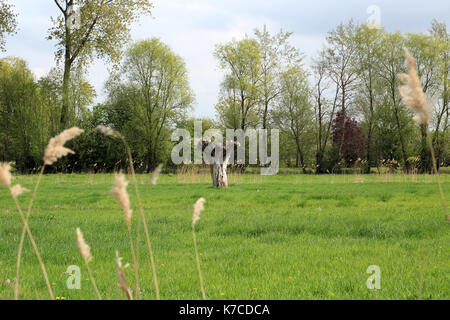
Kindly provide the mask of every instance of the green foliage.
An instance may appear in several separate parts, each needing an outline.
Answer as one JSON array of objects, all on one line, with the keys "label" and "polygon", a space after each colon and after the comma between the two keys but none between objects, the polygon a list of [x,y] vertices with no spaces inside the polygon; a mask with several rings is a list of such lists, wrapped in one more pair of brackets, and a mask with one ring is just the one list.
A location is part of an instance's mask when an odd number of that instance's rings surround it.
[{"label": "green foliage", "polygon": [[188,75],[184,61],[167,46],[158,39],[154,38],[138,42],[134,44],[127,50],[120,74],[112,74],[107,86],[108,98],[106,105],[106,123],[124,134],[131,146],[136,160],[139,165],[149,171],[153,170],[162,162],[167,162],[171,150],[170,135],[175,126],[186,119],[194,101],[194,95],[189,85]]},{"label": "green foliage", "polygon": [[219,101],[215,108],[218,114],[220,120],[226,128],[239,129],[245,129],[255,126],[258,122],[258,109],[259,79],[261,71],[261,49],[257,41],[249,38],[238,41],[234,40],[226,44],[217,45],[214,54],[218,60],[222,69],[225,71],[225,78],[222,85]]},{"label": "green foliage", "polygon": [[69,116],[71,104],[69,90],[73,66],[78,64],[80,68],[88,66],[94,57],[105,58],[111,62],[119,63],[122,52],[122,46],[130,40],[131,25],[139,19],[140,14],[150,14],[152,4],[147,0],[56,0],[54,1],[60,12],[59,16],[52,19],[53,27],[49,29],[48,40],[57,40],[57,50],[55,54],[57,61],[63,64],[64,70],[62,89],[62,105],[60,123],[60,128],[63,129],[70,125]]},{"label": "green foliage", "polygon": [[2,0],[0,3],[0,51],[5,51],[5,34],[12,34],[16,32],[17,24],[17,19],[16,21],[17,16],[12,10],[12,5],[8,4],[6,0]]}]

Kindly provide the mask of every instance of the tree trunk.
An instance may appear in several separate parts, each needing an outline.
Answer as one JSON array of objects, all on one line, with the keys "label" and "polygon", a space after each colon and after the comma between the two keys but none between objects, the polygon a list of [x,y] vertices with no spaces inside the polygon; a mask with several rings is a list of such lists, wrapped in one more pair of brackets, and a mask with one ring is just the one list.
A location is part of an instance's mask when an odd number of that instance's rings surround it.
[{"label": "tree trunk", "polygon": [[432,168],[431,153],[428,146],[427,139],[427,126],[422,124],[420,125],[421,135],[421,151],[420,158],[421,156],[420,167],[420,173],[430,173],[432,172]]},{"label": "tree trunk", "polygon": [[217,163],[211,166],[212,170],[212,178],[213,186],[219,188],[228,188],[228,182],[226,169],[227,165],[226,163],[219,164],[221,163]]},{"label": "tree trunk", "polygon": [[369,175],[371,168],[371,155],[372,129],[372,124],[370,120],[369,126],[367,142],[367,164],[366,173],[368,173]]},{"label": "tree trunk", "polygon": [[400,123],[398,107],[396,104],[394,107],[395,108],[395,112],[394,112],[396,120],[399,137],[400,142],[402,151],[403,160],[405,168],[405,171],[408,172],[409,170],[409,165],[407,160],[407,156],[405,144],[403,135],[402,128]]},{"label": "tree trunk", "polygon": [[67,56],[64,67],[63,85],[62,90],[62,105],[60,123],[61,127],[60,129],[62,130],[66,128],[68,124],[69,120],[69,97],[70,77],[71,65],[70,60]]}]

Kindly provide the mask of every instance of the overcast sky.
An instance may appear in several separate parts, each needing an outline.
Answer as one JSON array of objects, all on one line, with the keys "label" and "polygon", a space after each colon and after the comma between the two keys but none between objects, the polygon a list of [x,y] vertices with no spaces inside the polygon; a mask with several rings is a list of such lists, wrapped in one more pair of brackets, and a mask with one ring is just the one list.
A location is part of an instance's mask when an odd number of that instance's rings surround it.
[{"label": "overcast sky", "polygon": [[[262,28],[265,23],[273,34],[281,29],[294,32],[291,42],[307,56],[306,63],[321,48],[327,33],[340,23],[353,18],[356,22],[365,23],[371,15],[367,11],[370,6],[378,6],[380,10],[381,25],[390,31],[415,32],[427,32],[433,18],[450,25],[450,0],[442,0],[296,0],[154,0],[153,17],[144,17],[132,29],[132,39],[136,40],[157,37],[167,44],[187,62],[192,87],[196,96],[195,117],[214,117],[214,106],[217,100],[221,76],[217,63],[212,55],[215,44],[241,38],[246,34],[251,34],[255,28]],[[53,0],[8,0],[15,6],[15,10],[19,15],[19,33],[7,39],[6,53],[0,53],[0,56],[17,56],[25,59],[38,78],[54,67],[54,43],[45,39],[48,29],[51,25],[50,16],[56,16],[58,12]],[[98,103],[104,98],[103,86],[108,74],[108,68],[100,61],[95,61],[89,71],[88,79],[94,86],[99,96]]]}]

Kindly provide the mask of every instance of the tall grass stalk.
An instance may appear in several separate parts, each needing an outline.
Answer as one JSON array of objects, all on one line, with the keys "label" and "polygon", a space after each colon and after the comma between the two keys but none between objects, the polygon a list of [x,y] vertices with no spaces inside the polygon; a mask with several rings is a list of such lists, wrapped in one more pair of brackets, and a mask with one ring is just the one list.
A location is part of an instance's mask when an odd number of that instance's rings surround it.
[{"label": "tall grass stalk", "polygon": [[[24,225],[20,239],[18,253],[16,272],[16,281],[18,282],[20,270],[21,257],[25,235],[29,230],[28,223],[34,201],[36,196],[37,190],[40,184],[46,166],[51,165],[61,158],[69,154],[73,154],[73,151],[64,147],[66,142],[73,139],[85,131],[76,127],[75,127],[62,131],[58,136],[51,139],[45,150],[44,155],[43,164],[33,191],[23,223]],[[42,263],[43,272],[46,283],[51,299],[54,300],[54,296],[45,269],[45,267]]]},{"label": "tall grass stalk", "polygon": [[138,271],[138,264],[133,243],[131,228],[132,218],[132,213],[129,196],[127,191],[128,181],[126,181],[125,176],[121,173],[115,176],[115,182],[114,180],[115,187],[111,191],[112,195],[118,200],[120,206],[123,210],[125,214],[125,225],[126,223],[128,233],[130,248],[132,256],[134,270],[135,282],[135,287],[136,297],[139,301],[140,297],[140,291]]},{"label": "tall grass stalk", "polygon": [[[47,272],[43,261],[41,257],[37,246],[26,219],[18,201],[17,197],[12,196],[14,200],[17,210],[18,210],[26,231],[27,233],[39,263],[47,288],[52,299],[54,298]],[[14,290],[14,299],[18,301],[19,293],[19,277],[20,261],[21,257],[18,256],[16,268],[16,278]],[[23,240],[21,243],[23,247]],[[11,187],[10,192],[12,193]]]},{"label": "tall grass stalk", "polygon": [[[36,195],[38,189],[45,169],[45,163],[41,169],[40,174],[39,172],[38,178],[33,190],[32,196],[30,200],[26,214],[23,221],[24,227],[23,227],[19,243],[17,258],[16,271],[16,281],[17,287],[15,291],[15,299],[18,299],[19,281],[21,259],[25,237],[25,234],[29,231],[28,223],[31,211]],[[38,257],[39,263],[40,263],[46,285],[50,295],[51,299],[54,300],[54,296],[43,262],[41,265],[41,259],[42,258]],[[31,241],[34,249],[33,242],[30,237],[30,241]],[[35,254],[38,255],[38,253]]]},{"label": "tall grass stalk", "polygon": [[428,145],[430,149],[432,159],[433,169],[440,196],[442,206],[445,213],[447,217],[447,220],[450,224],[450,217],[447,206],[445,198],[440,181],[439,173],[437,169],[437,163],[434,150],[432,143],[432,139],[429,130],[427,130],[427,139]]},{"label": "tall grass stalk", "polygon": [[403,100],[410,109],[416,113],[414,120],[419,124],[425,126],[427,131],[427,141],[432,157],[433,170],[437,183],[443,209],[449,223],[450,222],[450,218],[447,207],[445,198],[442,189],[437,168],[436,160],[433,146],[431,136],[429,132],[429,126],[432,115],[432,109],[422,88],[416,67],[416,62],[414,58],[406,48],[405,49],[406,60],[408,72],[407,74],[399,74],[399,78],[406,84],[399,87],[399,91]]},{"label": "tall grass stalk", "polygon": [[83,235],[80,229],[78,228],[76,229],[77,237],[77,245],[81,255],[85,263],[86,267],[88,271],[89,277],[96,293],[99,300],[102,300],[102,298],[96,284],[96,282],[91,269],[88,263],[92,260],[92,256],[89,245],[85,242]]},{"label": "tall grass stalk", "polygon": [[[125,147],[128,156],[129,162],[129,166],[131,173],[137,202],[141,221],[143,225],[146,240],[147,248],[149,254],[151,265],[156,295],[156,299],[160,301],[160,295],[158,282],[151,241],[145,217],[143,210],[142,202],[138,190],[138,185],[134,168],[132,155],[131,150],[124,136],[116,131],[111,129],[104,126],[99,126],[96,128],[104,134],[121,140]],[[136,252],[140,251],[139,250],[139,235],[140,223],[138,220],[138,228],[136,246]],[[138,259],[138,256],[135,257]]]},{"label": "tall grass stalk", "polygon": [[25,189],[18,185],[11,187],[12,174],[11,173],[11,167],[10,163],[0,163],[0,182],[7,187],[13,199],[20,216],[24,225],[20,243],[19,246],[19,250],[16,267],[16,275],[14,289],[14,299],[18,300],[19,296],[20,268],[21,255],[23,244],[25,237],[25,233],[27,233],[29,237],[42,271],[44,278],[48,288],[51,298],[53,298],[53,295],[46,271],[45,266],[43,262],[36,244],[29,228],[27,220],[18,201],[18,196],[25,192],[30,190]]},{"label": "tall grass stalk", "polygon": [[419,275],[419,279],[418,296],[418,300],[422,300],[423,294],[423,283],[424,271],[426,259],[426,250],[425,248],[423,255],[420,271]]},{"label": "tall grass stalk", "polygon": [[193,212],[192,223],[192,227],[193,241],[195,254],[198,273],[199,277],[200,287],[202,295],[203,300],[206,300],[206,296],[204,288],[203,279],[198,251],[197,244],[197,240],[195,231],[195,227],[196,223],[200,220],[200,214],[204,209],[204,203],[206,202],[204,198],[200,198],[196,203],[194,206]]},{"label": "tall grass stalk", "polygon": [[116,260],[117,274],[119,281],[118,286],[126,295],[128,299],[129,300],[133,300],[131,289],[130,289],[124,273],[124,269],[129,265],[123,266],[122,265],[122,259],[119,255],[118,251],[116,251]]}]

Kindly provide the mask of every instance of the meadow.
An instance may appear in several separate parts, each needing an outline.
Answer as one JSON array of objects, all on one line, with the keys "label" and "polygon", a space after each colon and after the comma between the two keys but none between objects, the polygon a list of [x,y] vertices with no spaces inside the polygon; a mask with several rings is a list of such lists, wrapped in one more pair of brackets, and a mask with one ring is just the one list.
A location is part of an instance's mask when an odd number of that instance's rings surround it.
[{"label": "meadow", "polygon": [[[207,299],[418,299],[420,269],[423,263],[423,299],[450,299],[450,276],[449,226],[441,206],[434,177],[429,175],[290,175],[262,176],[254,174],[230,175],[230,189],[216,189],[212,187],[209,175],[185,175],[160,175],[158,186],[146,184],[148,175],[138,175],[139,188],[151,237],[162,299],[201,299],[191,234],[192,206],[201,196],[206,199],[205,209],[196,227],[198,245]],[[95,299],[96,295],[77,247],[75,228],[80,227],[94,257],[90,265],[103,299],[119,299],[114,251],[119,251],[125,262],[131,262],[127,231],[122,211],[109,192],[113,185],[114,175],[106,174],[45,175],[37,194],[30,220],[30,226],[46,266],[55,295],[60,300]],[[0,191],[0,299],[12,298],[13,292],[8,283],[14,278],[19,239],[23,225],[7,189],[2,187]],[[21,299],[47,299],[48,293],[34,253],[26,237],[21,270]],[[142,235],[139,250],[139,274],[143,299],[155,299],[155,294],[145,240]],[[80,290],[69,290],[65,284],[69,276],[66,271],[70,265],[81,266],[82,285]],[[377,265],[381,270],[381,290],[369,290],[366,285],[367,267]],[[37,176],[16,176],[14,182],[30,189],[34,186]],[[450,175],[441,175],[441,181],[445,195],[450,196]],[[129,190],[134,211],[133,231],[138,214],[131,184]],[[125,269],[129,284],[133,284],[133,267]],[[30,198],[30,193],[21,196],[20,201],[24,208]]]}]

